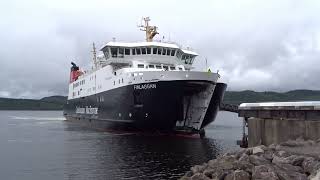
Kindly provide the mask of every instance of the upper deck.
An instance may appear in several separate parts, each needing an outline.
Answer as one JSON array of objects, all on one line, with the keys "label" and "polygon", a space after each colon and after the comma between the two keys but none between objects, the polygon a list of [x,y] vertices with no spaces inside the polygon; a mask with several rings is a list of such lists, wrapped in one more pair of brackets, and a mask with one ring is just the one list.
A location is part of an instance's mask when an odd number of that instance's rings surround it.
[{"label": "upper deck", "polygon": [[93,61],[95,70],[99,69],[107,65],[111,65],[116,69],[127,67],[135,67],[139,64],[149,65],[174,66],[182,66],[184,70],[189,70],[193,68],[192,65],[195,59],[198,54],[189,48],[185,49],[181,47],[174,43],[162,42],[157,42],[153,41],[154,36],[158,34],[156,26],[150,26],[149,23],[150,19],[148,17],[144,18],[145,24],[140,26],[141,30],[146,32],[146,42],[117,42],[113,41],[108,43],[101,47],[102,55],[96,56],[95,46],[94,49],[94,56]]},{"label": "upper deck", "polygon": [[195,58],[198,54],[190,50],[186,50],[181,48],[176,44],[157,42],[147,42],[131,43],[113,42],[109,42],[100,49],[104,53],[104,57],[106,60],[106,64],[130,64],[134,61],[139,61],[151,63],[173,65],[185,65],[186,69],[190,69],[193,63]]}]

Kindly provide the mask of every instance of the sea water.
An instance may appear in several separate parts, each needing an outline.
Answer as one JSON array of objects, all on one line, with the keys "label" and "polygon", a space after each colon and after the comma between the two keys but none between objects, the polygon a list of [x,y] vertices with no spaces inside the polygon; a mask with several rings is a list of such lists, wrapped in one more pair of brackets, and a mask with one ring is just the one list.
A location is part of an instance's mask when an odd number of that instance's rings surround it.
[{"label": "sea water", "polygon": [[102,180],[109,179],[176,179],[180,177],[194,165],[203,163],[214,158],[218,155],[231,150],[237,149],[236,140],[241,139],[242,121],[236,114],[225,112],[219,112],[217,120],[206,128],[206,139],[166,136],[154,136],[124,132],[113,133],[89,129],[70,122],[66,122],[61,111],[0,111],[0,179],[13,180],[21,179],[26,180],[31,180],[44,179],[48,180],[65,179],[89,179]]}]

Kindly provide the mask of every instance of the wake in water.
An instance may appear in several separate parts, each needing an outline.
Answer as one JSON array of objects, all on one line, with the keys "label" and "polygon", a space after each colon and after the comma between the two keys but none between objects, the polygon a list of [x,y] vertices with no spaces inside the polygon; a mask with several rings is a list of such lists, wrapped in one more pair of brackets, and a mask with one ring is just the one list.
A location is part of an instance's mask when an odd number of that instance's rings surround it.
[{"label": "wake in water", "polygon": [[67,120],[63,117],[41,117],[25,116],[22,117],[18,116],[9,116],[10,119],[23,120],[33,120],[48,121],[60,121]]}]

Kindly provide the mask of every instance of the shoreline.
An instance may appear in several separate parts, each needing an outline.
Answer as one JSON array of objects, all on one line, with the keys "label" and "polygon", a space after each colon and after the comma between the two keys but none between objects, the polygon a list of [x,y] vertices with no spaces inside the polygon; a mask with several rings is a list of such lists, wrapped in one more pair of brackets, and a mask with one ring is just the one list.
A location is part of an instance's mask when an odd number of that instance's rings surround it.
[{"label": "shoreline", "polygon": [[291,140],[277,145],[273,144],[267,147],[263,145],[245,149],[241,149],[233,152],[226,153],[201,165],[196,165],[190,168],[190,171],[186,172],[184,176],[179,179],[182,180],[207,180],[211,179],[224,180],[244,180],[257,179],[262,180],[266,179],[271,180],[320,180],[320,138],[316,141],[299,139],[296,140]]}]

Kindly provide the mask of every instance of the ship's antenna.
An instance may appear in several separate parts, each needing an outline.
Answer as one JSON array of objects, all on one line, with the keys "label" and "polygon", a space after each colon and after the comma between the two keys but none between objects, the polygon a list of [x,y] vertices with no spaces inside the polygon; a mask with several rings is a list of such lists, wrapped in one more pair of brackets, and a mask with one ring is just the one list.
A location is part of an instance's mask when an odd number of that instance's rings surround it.
[{"label": "ship's antenna", "polygon": [[157,34],[160,34],[157,31],[157,27],[155,26],[149,26],[150,17],[149,19],[149,17],[145,17],[143,18],[144,22],[144,25],[142,24],[139,26],[141,31],[146,31],[146,40],[147,42],[151,42],[153,41],[153,37]]},{"label": "ship's antenna", "polygon": [[96,49],[94,41],[93,43],[93,52],[92,50],[93,56],[93,62],[96,69],[97,67],[97,62]]},{"label": "ship's antenna", "polygon": [[208,58],[205,58],[206,68],[206,72],[208,70],[207,59]]}]

